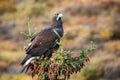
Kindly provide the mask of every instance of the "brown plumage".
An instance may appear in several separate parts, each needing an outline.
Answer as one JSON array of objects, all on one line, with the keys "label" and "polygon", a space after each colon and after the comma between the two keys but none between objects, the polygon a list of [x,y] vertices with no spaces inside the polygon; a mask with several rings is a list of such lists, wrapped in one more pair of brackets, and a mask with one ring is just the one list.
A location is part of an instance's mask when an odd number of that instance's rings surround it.
[{"label": "brown plumage", "polygon": [[[63,24],[61,19],[62,15],[63,14],[58,13],[54,15],[52,19],[52,23],[51,26],[50,26],[46,28],[41,31],[34,37],[33,38],[31,41],[31,42],[27,48],[26,51],[27,56],[25,57],[21,64],[25,66],[31,61],[33,57],[36,58],[34,57],[39,57],[43,56],[44,57],[48,57],[50,58],[53,52],[59,48],[59,45],[56,43],[60,41],[60,39],[61,36],[62,38],[63,34],[63,31],[64,33],[63,28]],[[59,34],[60,38],[59,36],[58,38],[58,34],[57,36],[56,33],[55,34],[54,30]]]}]

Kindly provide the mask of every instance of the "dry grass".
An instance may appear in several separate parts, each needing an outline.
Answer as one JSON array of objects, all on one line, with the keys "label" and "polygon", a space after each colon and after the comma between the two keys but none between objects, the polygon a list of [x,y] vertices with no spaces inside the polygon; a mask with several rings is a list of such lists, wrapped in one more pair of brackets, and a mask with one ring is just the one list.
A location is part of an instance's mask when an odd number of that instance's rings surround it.
[{"label": "dry grass", "polygon": [[22,56],[23,58],[24,52],[21,48],[20,50],[20,46],[18,46],[18,44],[10,40],[9,40],[2,42],[0,45],[0,60],[7,62],[8,64],[14,62],[18,62],[16,61],[21,60]]},{"label": "dry grass", "polygon": [[0,44],[0,50],[1,50],[4,51],[2,50],[12,51],[16,51],[21,48],[18,46],[18,44],[11,40],[5,40],[0,42],[3,42],[1,43]]},{"label": "dry grass", "polygon": [[102,46],[104,46],[104,50],[106,50],[110,52],[119,52],[120,50],[120,40],[116,40],[118,41],[111,41],[107,42]]},{"label": "dry grass", "polygon": [[6,74],[2,74],[4,75],[0,76],[0,80],[37,80],[34,78],[32,79],[32,77],[24,74],[16,75]]},{"label": "dry grass", "polygon": [[[66,36],[64,40],[63,39],[63,44],[65,44],[65,47],[68,49],[77,49],[81,48],[82,45],[90,38],[91,34],[91,30],[88,26],[80,25],[75,25],[77,26],[73,26],[71,29],[71,27],[66,29],[65,33],[66,31],[66,35],[64,36]],[[71,46],[70,47],[70,45],[71,45]]]},{"label": "dry grass", "polygon": [[20,60],[21,60],[22,57],[24,53],[23,51],[10,51],[6,50],[4,51],[0,51],[0,58],[1,60],[6,62],[9,63],[16,62]]}]

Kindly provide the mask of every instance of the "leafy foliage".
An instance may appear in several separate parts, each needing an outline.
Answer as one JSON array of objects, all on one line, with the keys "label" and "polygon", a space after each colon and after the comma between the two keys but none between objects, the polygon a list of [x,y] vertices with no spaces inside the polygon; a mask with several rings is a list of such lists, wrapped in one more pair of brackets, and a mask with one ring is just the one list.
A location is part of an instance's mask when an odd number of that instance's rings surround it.
[{"label": "leafy foliage", "polygon": [[30,27],[31,24],[30,17],[28,17],[28,33],[22,32],[20,32],[21,34],[27,37],[31,40],[38,32],[37,29],[33,34],[31,31],[31,25]]}]

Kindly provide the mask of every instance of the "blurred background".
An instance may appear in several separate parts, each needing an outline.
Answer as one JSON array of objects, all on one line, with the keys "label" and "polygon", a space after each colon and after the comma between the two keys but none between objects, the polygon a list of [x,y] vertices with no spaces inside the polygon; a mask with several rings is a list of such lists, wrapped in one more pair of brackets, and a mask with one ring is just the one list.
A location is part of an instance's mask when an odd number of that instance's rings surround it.
[{"label": "blurred background", "polygon": [[90,47],[90,41],[94,41],[97,47],[97,49],[89,55],[91,60],[81,71],[82,72],[72,75],[70,80],[120,80],[120,0],[0,0],[0,80],[35,80],[35,78],[32,79],[31,76],[24,74],[19,74],[18,72],[21,68],[20,64],[25,55],[25,52],[23,46],[27,45],[25,40],[28,39],[19,33],[22,31],[27,32],[28,32],[27,21],[29,15],[31,19],[31,23],[32,31],[39,30],[49,24],[50,24],[51,18],[55,12],[62,12],[64,15],[64,27],[66,35],[66,37],[63,42],[64,49],[74,51],[80,49],[85,49]]}]

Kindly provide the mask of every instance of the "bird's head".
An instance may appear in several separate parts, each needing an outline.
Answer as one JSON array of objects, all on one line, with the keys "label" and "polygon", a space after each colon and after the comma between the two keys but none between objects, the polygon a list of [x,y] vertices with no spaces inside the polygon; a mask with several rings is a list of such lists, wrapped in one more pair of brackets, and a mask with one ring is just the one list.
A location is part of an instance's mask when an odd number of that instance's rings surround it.
[{"label": "bird's head", "polygon": [[61,13],[55,13],[53,17],[53,20],[57,21],[61,20],[61,19],[63,16],[63,14]]},{"label": "bird's head", "polygon": [[61,13],[58,13],[54,14],[54,15],[52,19],[52,25],[54,26],[58,26],[62,25],[62,20],[63,14]]}]

